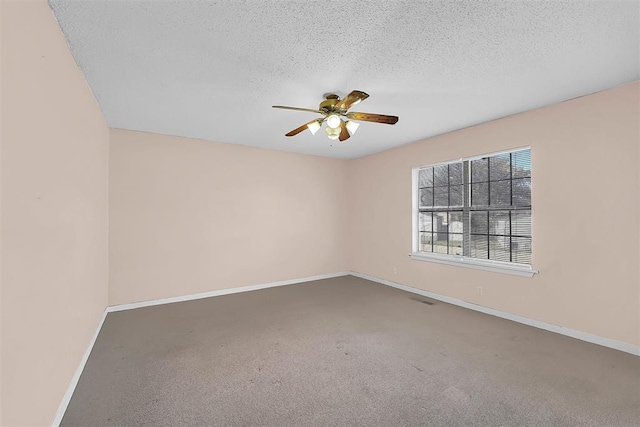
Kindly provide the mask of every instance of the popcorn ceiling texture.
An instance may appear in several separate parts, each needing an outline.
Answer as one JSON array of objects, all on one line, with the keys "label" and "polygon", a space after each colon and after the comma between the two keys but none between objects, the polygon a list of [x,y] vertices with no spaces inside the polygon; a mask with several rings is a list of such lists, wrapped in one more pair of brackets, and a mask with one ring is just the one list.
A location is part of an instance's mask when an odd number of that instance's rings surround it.
[{"label": "popcorn ceiling texture", "polygon": [[[90,85],[110,126],[342,158],[355,158],[464,127],[610,88],[640,78],[640,32],[639,3],[634,1],[576,2],[375,1],[325,2],[287,1],[90,1],[50,0],[50,5],[70,45],[72,53]],[[340,145],[320,133],[312,136],[308,131],[289,139],[283,134],[316,117],[311,113],[271,109],[274,104],[315,108],[327,91],[344,95],[354,88],[367,92],[372,96],[353,110],[398,115],[401,119],[395,127],[364,122],[355,137]]]}]

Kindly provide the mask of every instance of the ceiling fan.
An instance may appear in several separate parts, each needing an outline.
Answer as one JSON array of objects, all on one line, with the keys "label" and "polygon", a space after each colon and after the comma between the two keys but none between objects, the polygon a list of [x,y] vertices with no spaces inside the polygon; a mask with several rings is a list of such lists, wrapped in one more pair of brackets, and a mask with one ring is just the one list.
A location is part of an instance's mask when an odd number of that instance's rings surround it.
[{"label": "ceiling fan", "polygon": [[323,123],[326,122],[326,126],[325,130],[329,138],[333,140],[337,139],[342,142],[349,138],[357,130],[359,124],[353,121],[365,121],[394,125],[398,120],[397,116],[358,112],[348,112],[349,108],[364,100],[370,96],[366,93],[358,90],[354,90],[341,100],[338,95],[330,93],[325,95],[325,100],[320,103],[317,110],[305,108],[282,106],[272,106],[275,108],[311,112],[322,114],[322,117],[313,120],[287,133],[287,137],[295,136],[308,128],[313,135],[321,128]]}]

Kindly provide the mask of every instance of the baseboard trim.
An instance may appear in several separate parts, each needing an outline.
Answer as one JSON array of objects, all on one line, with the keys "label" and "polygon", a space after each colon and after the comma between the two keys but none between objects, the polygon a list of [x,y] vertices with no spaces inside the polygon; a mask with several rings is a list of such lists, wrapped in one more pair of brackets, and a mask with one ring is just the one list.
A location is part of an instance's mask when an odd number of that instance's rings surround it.
[{"label": "baseboard trim", "polygon": [[107,307],[107,312],[114,312],[152,306],[199,299],[245,292],[300,283],[339,277],[349,275],[349,272],[339,272],[300,278],[266,283],[242,287],[231,288],[194,294],[151,300],[132,303],[121,304]]},{"label": "baseboard trim", "polygon": [[59,406],[52,424],[53,427],[58,427],[66,411],[84,368],[90,355],[97,338],[108,313],[106,309],[103,312],[96,329],[81,360],[79,365],[74,374],[70,382]]},{"label": "baseboard trim", "polygon": [[354,271],[349,272],[354,276],[413,293],[444,302],[480,312],[513,321],[570,337],[635,355],[640,357],[640,347],[630,344],[576,330],[513,314],[471,303],[458,299],[401,284]]}]

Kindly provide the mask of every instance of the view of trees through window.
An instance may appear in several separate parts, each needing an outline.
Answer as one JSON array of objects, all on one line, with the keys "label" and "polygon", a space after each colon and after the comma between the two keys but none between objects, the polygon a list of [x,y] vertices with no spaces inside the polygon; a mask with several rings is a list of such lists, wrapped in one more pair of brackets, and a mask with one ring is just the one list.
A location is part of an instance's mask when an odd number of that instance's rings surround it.
[{"label": "view of trees through window", "polygon": [[530,148],[507,153],[420,168],[418,172],[418,215],[419,251],[531,265],[531,161]]}]

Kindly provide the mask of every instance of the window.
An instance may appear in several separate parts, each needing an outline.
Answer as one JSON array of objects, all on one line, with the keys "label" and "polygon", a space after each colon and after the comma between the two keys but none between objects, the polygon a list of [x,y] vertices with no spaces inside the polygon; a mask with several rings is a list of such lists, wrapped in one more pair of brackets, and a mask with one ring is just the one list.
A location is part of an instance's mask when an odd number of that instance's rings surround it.
[{"label": "window", "polygon": [[534,272],[531,268],[531,162],[530,149],[519,149],[514,151],[418,168],[414,169],[414,192],[416,200],[414,206],[414,258],[489,269],[531,276]]}]

